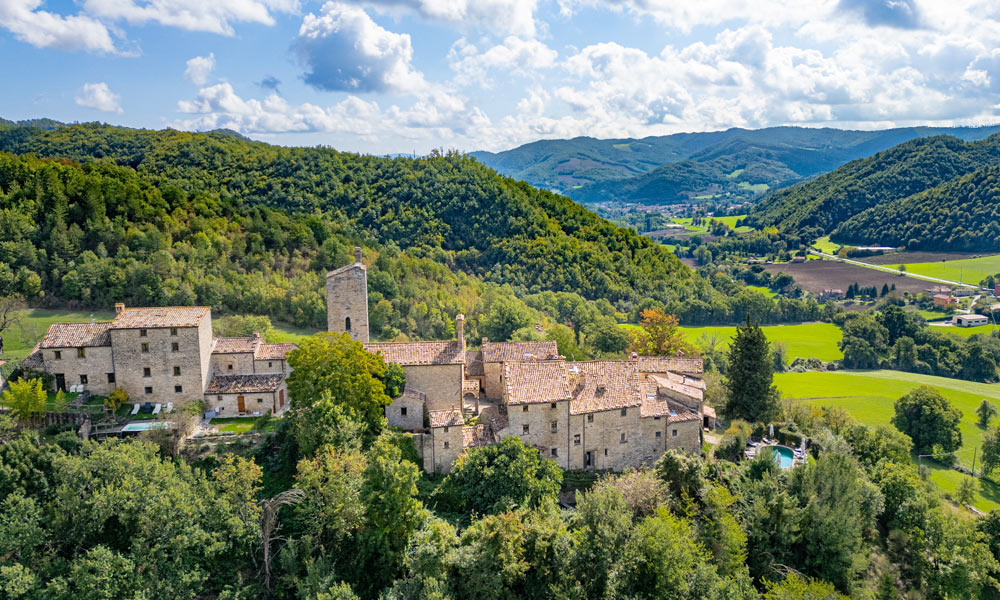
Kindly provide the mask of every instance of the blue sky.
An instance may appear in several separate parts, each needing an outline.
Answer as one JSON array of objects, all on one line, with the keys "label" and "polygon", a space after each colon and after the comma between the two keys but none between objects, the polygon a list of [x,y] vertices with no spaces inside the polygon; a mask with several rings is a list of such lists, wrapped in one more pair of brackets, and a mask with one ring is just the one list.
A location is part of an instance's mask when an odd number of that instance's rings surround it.
[{"label": "blue sky", "polygon": [[578,136],[629,137],[783,124],[867,129],[909,125],[991,124],[1000,122],[1000,4],[994,0],[499,0],[39,0],[0,0],[1,116],[10,119],[49,117],[65,121],[102,121],[136,127],[200,130],[227,127],[261,140],[290,145],[328,145],[344,150],[379,153],[426,152],[433,148],[503,149],[539,139]]}]

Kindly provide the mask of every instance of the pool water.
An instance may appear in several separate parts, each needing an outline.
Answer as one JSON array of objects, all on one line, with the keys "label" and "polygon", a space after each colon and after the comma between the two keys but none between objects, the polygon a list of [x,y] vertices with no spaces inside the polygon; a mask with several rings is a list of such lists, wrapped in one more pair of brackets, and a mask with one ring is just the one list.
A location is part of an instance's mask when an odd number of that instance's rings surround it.
[{"label": "pool water", "polygon": [[125,425],[121,430],[123,433],[128,432],[134,432],[145,431],[153,429],[160,429],[167,428],[168,424],[164,422],[157,422],[132,422]]},{"label": "pool water", "polygon": [[790,468],[794,462],[794,451],[788,447],[777,445],[770,447],[772,448],[774,457],[780,468],[785,469]]}]

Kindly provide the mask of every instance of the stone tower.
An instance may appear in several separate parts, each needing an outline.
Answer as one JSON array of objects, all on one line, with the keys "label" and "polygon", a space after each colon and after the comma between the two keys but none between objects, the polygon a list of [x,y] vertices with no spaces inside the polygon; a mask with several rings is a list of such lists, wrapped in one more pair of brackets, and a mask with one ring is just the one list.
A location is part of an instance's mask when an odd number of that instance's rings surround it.
[{"label": "stone tower", "polygon": [[366,267],[362,263],[361,247],[355,247],[355,263],[330,271],[326,277],[326,295],[328,314],[328,332],[348,332],[354,341],[369,342],[369,327],[367,283]]}]

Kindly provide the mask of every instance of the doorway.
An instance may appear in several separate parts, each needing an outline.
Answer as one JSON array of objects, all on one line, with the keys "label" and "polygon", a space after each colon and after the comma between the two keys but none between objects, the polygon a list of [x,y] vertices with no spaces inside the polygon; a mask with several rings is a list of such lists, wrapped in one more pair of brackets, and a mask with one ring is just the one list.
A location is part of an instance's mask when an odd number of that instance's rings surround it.
[{"label": "doorway", "polygon": [[55,383],[57,391],[66,391],[65,374],[55,374]]},{"label": "doorway", "polygon": [[244,413],[246,412],[245,403],[245,397],[241,395],[237,397],[238,407],[238,412],[240,413]]}]

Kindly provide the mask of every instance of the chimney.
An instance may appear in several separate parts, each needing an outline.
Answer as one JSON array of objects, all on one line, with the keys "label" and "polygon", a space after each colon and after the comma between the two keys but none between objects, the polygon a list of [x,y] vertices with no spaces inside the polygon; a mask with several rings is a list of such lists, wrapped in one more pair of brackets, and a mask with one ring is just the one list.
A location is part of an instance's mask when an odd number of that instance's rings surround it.
[{"label": "chimney", "polygon": [[455,320],[456,338],[459,343],[462,350],[466,350],[466,341],[464,335],[464,321],[465,319],[464,314],[459,313],[456,317]]},{"label": "chimney", "polygon": [[116,303],[114,307],[116,315],[122,312],[125,308],[125,304],[123,303]]},{"label": "chimney", "polygon": [[362,264],[362,250],[360,246],[356,246],[354,250],[355,260],[355,264],[359,264],[358,265]]}]

